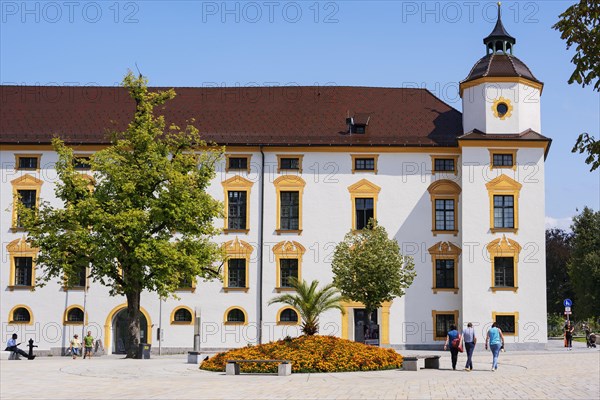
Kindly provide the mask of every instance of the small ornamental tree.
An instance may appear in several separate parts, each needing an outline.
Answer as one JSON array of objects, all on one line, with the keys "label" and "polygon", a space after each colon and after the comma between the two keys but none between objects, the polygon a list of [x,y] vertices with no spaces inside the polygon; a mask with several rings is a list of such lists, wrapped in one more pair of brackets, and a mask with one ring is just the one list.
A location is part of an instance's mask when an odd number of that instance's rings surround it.
[{"label": "small ornamental tree", "polygon": [[205,192],[215,174],[215,164],[222,154],[222,148],[209,146],[201,140],[197,129],[190,125],[182,129],[173,125],[168,127],[163,117],[154,115],[154,108],[175,97],[174,90],[148,91],[146,78],[133,76],[130,71],[122,83],[136,103],[135,115],[124,132],[113,134],[112,144],[90,158],[91,176],[83,175],[74,168],[74,163],[78,161],[71,150],[60,139],[54,139],[53,146],[58,155],[55,195],[63,203],[61,208],[43,202],[37,212],[27,209],[16,199],[19,223],[28,233],[28,241],[39,250],[37,262],[43,272],[36,283],[40,286],[57,277],[68,285],[84,270],[92,280],[108,287],[111,295],[123,295],[127,298],[128,339],[126,346],[128,358],[137,357],[140,340],[140,296],[143,291],[155,292],[159,297],[168,297],[184,284],[189,284],[199,278],[212,279],[221,277],[217,263],[222,257],[218,246],[209,240],[218,232],[212,220],[222,215],[222,204]]},{"label": "small ornamental tree", "polygon": [[338,291],[333,284],[329,284],[319,289],[319,280],[313,280],[310,284],[305,281],[300,282],[293,278],[290,279],[291,286],[297,292],[294,294],[286,294],[280,295],[270,300],[268,304],[283,303],[291,306],[299,312],[302,320],[302,324],[301,329],[304,334],[309,336],[317,334],[319,329],[319,317],[322,313],[331,309],[337,309],[344,313],[344,310],[340,303],[343,300]]},{"label": "small ornamental tree", "polygon": [[412,283],[416,275],[412,258],[401,254],[399,245],[397,241],[389,238],[385,228],[371,219],[366,229],[347,233],[343,241],[337,245],[334,254],[332,264],[335,286],[340,289],[343,296],[357,302],[364,304],[370,324],[371,313],[381,307],[382,303],[404,295],[406,290]]}]

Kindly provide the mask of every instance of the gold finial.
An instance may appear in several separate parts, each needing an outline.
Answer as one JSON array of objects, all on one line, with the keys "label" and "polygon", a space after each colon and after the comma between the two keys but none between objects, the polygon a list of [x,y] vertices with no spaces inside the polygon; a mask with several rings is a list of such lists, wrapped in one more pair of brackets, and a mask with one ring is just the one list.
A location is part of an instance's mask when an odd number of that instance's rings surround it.
[{"label": "gold finial", "polygon": [[501,2],[498,2],[497,5],[500,6],[501,6]]}]

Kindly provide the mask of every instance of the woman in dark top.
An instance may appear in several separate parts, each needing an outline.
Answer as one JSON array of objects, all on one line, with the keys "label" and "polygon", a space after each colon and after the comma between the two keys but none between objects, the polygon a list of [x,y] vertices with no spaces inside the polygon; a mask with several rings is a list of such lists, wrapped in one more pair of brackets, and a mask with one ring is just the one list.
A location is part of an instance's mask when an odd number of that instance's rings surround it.
[{"label": "woman in dark top", "polygon": [[[448,333],[447,334],[446,341],[444,345],[444,350],[447,350],[448,346],[450,347],[452,366],[453,370],[456,370],[456,366],[457,362],[458,354],[459,351],[458,348],[460,344],[460,335],[457,330],[456,325],[452,324]],[[455,346],[453,346],[454,339],[458,339],[458,344]]]},{"label": "woman in dark top", "polygon": [[574,330],[574,326],[572,325],[570,319],[565,326],[565,331],[566,347],[568,347],[568,350],[572,350],[572,339]]}]

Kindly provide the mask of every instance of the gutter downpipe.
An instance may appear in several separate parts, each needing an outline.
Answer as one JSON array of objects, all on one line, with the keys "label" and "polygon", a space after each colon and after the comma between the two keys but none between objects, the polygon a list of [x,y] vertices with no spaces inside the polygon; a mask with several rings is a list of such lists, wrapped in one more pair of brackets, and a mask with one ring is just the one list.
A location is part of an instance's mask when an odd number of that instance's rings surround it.
[{"label": "gutter downpipe", "polygon": [[258,294],[258,324],[257,331],[258,345],[262,344],[263,314],[263,247],[264,237],[263,239],[264,231],[264,179],[265,157],[262,144],[259,148],[261,156],[260,187],[260,200],[259,198],[260,206],[259,231],[258,267],[258,280],[257,284]]}]

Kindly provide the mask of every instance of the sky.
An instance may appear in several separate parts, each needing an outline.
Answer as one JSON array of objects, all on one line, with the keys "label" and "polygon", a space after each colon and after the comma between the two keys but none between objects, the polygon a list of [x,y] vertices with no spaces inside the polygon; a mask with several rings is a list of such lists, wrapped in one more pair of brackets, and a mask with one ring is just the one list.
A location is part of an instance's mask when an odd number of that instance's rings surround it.
[{"label": "sky", "polygon": [[[4,84],[35,85],[117,85],[129,68],[143,72],[154,86],[178,86],[335,85],[426,88],[457,109],[462,110],[457,83],[466,77],[474,63],[486,53],[481,39],[490,33],[496,21],[497,3],[484,1],[217,1],[2,1],[0,5],[0,82]],[[572,154],[571,149],[580,133],[587,132],[598,138],[600,130],[600,96],[590,88],[566,83],[574,68],[570,62],[574,53],[551,27],[572,1],[507,1],[502,3],[504,26],[517,40],[514,52],[545,85],[541,99],[542,117],[542,134],[553,140],[546,164],[546,225],[568,228],[572,217],[585,206],[600,210],[600,171],[590,172],[583,155]]]}]

